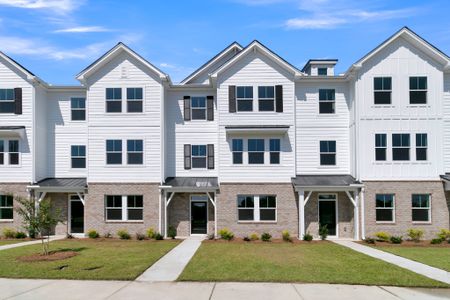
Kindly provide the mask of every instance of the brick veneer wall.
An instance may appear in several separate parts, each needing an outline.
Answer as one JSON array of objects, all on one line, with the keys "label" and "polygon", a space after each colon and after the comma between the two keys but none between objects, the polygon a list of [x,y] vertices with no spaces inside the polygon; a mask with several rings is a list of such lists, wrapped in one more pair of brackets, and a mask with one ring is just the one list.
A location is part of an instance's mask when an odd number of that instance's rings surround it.
[{"label": "brick veneer wall", "polygon": [[[25,188],[30,184],[26,183],[4,183],[0,185],[0,194],[11,194],[15,197],[19,196],[25,198],[29,197],[28,193]],[[18,206],[18,204],[15,200],[13,204],[14,209],[13,216],[13,221],[0,221],[0,235],[2,235],[3,229],[7,228],[11,228],[17,230],[25,231],[22,224],[22,220],[15,210]]]},{"label": "brick veneer wall", "polygon": [[[385,231],[393,235],[403,235],[406,239],[406,231],[410,228],[419,228],[425,230],[425,239],[432,239],[441,228],[449,228],[449,212],[450,202],[446,196],[442,181],[386,181],[382,182],[378,181],[365,181],[365,214],[366,236],[373,236],[375,232],[381,231]],[[376,223],[375,197],[376,193],[395,194],[395,223],[391,224],[386,224]],[[414,224],[412,221],[412,213],[411,194],[426,194],[431,194],[431,224]]]}]

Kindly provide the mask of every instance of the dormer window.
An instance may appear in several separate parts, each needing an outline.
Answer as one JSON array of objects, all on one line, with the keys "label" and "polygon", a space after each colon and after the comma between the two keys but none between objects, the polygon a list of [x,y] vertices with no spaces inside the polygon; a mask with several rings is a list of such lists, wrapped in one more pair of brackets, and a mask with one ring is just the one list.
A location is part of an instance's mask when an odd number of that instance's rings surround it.
[{"label": "dormer window", "polygon": [[328,74],[328,69],[324,67],[319,67],[318,70],[318,75],[321,76],[327,76]]}]

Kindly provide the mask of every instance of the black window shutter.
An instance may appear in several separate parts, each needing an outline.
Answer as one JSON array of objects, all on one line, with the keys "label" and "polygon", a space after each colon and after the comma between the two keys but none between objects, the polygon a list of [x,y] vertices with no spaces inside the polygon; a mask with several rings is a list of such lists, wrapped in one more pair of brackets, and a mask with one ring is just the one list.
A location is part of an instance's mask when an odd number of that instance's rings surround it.
[{"label": "black window shutter", "polygon": [[275,88],[276,108],[276,112],[283,112],[283,86],[281,85],[276,85]]},{"label": "black window shutter", "polygon": [[184,96],[184,120],[186,121],[190,121],[191,119],[191,97],[189,96]]},{"label": "black window shutter", "polygon": [[236,112],[236,87],[234,86],[229,86],[229,112],[232,113]]},{"label": "black window shutter", "polygon": [[14,92],[15,108],[15,114],[22,114],[22,88],[14,88]]},{"label": "black window shutter", "polygon": [[207,146],[208,164],[208,169],[214,169],[214,145],[212,144],[208,144]]},{"label": "black window shutter", "polygon": [[191,145],[189,144],[185,144],[184,147],[184,168],[187,169],[191,169]]},{"label": "black window shutter", "polygon": [[209,121],[213,121],[214,119],[214,96],[207,96],[207,120]]}]

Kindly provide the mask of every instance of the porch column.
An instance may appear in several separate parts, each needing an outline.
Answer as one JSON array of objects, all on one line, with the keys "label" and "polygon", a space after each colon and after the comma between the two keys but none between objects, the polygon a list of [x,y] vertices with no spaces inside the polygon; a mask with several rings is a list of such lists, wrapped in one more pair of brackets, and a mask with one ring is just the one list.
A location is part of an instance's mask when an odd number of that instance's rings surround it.
[{"label": "porch column", "polygon": [[299,213],[299,239],[301,240],[303,237],[305,233],[305,227],[304,208],[304,190],[302,189],[298,191],[299,199],[298,207]]},{"label": "porch column", "polygon": [[358,190],[355,190],[354,193],[354,199],[355,203],[354,208],[354,238],[355,240],[359,240],[359,195]]},{"label": "porch column", "polygon": [[361,237],[364,241],[365,237],[365,201],[364,195],[365,197],[365,191],[364,187],[362,188],[361,189]]},{"label": "porch column", "polygon": [[168,235],[167,228],[168,221],[167,214],[167,193],[168,192],[164,191],[164,238],[167,238],[167,233]]},{"label": "porch column", "polygon": [[218,231],[217,226],[217,217],[218,219],[217,212],[217,203],[216,192],[214,192],[214,237],[217,238]]}]

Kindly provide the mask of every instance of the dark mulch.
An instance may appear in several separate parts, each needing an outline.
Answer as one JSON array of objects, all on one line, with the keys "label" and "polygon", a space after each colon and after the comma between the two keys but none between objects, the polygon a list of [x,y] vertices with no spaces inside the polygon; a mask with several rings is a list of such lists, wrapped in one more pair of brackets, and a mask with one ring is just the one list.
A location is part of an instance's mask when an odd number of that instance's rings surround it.
[{"label": "dark mulch", "polygon": [[25,262],[31,262],[50,261],[54,261],[67,259],[75,256],[79,253],[75,251],[53,251],[55,252],[51,252],[47,255],[43,255],[39,253],[32,254],[32,255],[21,256],[16,258],[18,261]]}]

